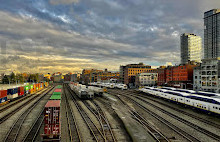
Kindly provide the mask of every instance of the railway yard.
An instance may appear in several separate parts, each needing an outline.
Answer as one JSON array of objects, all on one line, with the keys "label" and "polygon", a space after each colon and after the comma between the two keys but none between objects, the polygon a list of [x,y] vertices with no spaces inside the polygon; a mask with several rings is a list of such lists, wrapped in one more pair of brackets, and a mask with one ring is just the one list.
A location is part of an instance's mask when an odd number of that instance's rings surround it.
[{"label": "railway yard", "polygon": [[[105,142],[128,142],[132,141],[141,142],[152,142],[156,141],[165,142],[220,142],[220,122],[219,115],[209,114],[181,105],[144,93],[135,89],[128,89],[124,90],[115,88],[113,89],[108,88],[106,92],[99,96],[96,96],[91,99],[81,99],[71,88],[69,84],[54,84],[30,95],[26,95],[7,104],[0,106],[0,141],[5,142],[26,141],[24,142],[37,141],[41,141],[84,142],[92,142],[96,141]],[[49,101],[59,101],[56,113],[52,112],[53,116],[50,122],[49,112],[52,107],[54,111],[54,103],[50,104]],[[53,137],[46,135],[47,131],[52,131]],[[61,93],[61,98],[53,95],[59,95],[59,90]],[[53,138],[55,134],[57,138]],[[46,141],[43,137],[47,137]],[[54,117],[57,120],[52,120]],[[56,86],[62,86],[59,88]]]}]

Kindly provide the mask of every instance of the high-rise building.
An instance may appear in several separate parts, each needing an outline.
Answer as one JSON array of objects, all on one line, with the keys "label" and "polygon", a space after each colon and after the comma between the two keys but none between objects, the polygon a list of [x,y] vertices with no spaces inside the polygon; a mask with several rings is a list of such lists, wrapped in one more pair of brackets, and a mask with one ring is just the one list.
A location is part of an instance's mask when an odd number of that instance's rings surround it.
[{"label": "high-rise building", "polygon": [[202,56],[202,41],[201,37],[191,33],[186,33],[182,34],[180,38],[181,42],[181,64],[186,64],[190,61],[201,62]]},{"label": "high-rise building", "polygon": [[195,91],[200,86],[199,90],[201,90],[211,92],[215,92],[220,93],[220,9],[213,9],[204,13],[204,58],[201,65],[200,71],[194,71],[194,78],[198,77],[197,73],[200,72],[200,78],[201,76],[200,82],[194,82],[194,87]]},{"label": "high-rise building", "polygon": [[220,9],[214,9],[209,11],[208,11],[204,13],[204,58],[207,59],[218,58],[216,59],[220,60]]}]

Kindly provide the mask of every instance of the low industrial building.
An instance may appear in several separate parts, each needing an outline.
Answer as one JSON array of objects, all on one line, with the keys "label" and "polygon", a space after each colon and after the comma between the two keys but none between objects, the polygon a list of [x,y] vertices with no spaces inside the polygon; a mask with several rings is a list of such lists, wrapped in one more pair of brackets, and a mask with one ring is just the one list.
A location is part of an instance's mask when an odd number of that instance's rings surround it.
[{"label": "low industrial building", "polygon": [[204,59],[203,61],[202,59],[201,70],[201,87],[203,91],[213,92],[220,93],[220,60],[216,59]]},{"label": "low industrial building", "polygon": [[136,76],[136,80],[135,83],[136,87],[143,86],[153,86],[157,85],[158,75],[158,73],[141,73]]}]

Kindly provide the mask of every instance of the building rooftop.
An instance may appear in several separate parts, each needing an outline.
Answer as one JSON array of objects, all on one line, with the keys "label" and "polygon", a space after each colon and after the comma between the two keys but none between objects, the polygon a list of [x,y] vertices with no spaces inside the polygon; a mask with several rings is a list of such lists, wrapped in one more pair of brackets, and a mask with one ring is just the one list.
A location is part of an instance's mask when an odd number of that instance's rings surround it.
[{"label": "building rooftop", "polygon": [[206,11],[204,14],[204,18],[211,16],[215,14],[216,14],[220,13],[220,9],[211,9],[213,10]]}]

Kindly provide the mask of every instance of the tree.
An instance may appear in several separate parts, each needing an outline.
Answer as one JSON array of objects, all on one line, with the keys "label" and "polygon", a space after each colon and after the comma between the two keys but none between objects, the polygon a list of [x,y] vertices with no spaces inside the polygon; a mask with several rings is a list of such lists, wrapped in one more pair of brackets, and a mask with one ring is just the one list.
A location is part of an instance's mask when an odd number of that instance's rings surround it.
[{"label": "tree", "polygon": [[4,84],[8,84],[9,83],[9,79],[5,74],[2,80],[3,85]]},{"label": "tree", "polygon": [[21,83],[25,82],[24,81],[24,76],[21,74],[17,74],[16,76],[16,80]]},{"label": "tree", "polygon": [[11,83],[14,83],[16,81],[15,74],[13,72],[10,74],[10,78],[9,79]]}]

